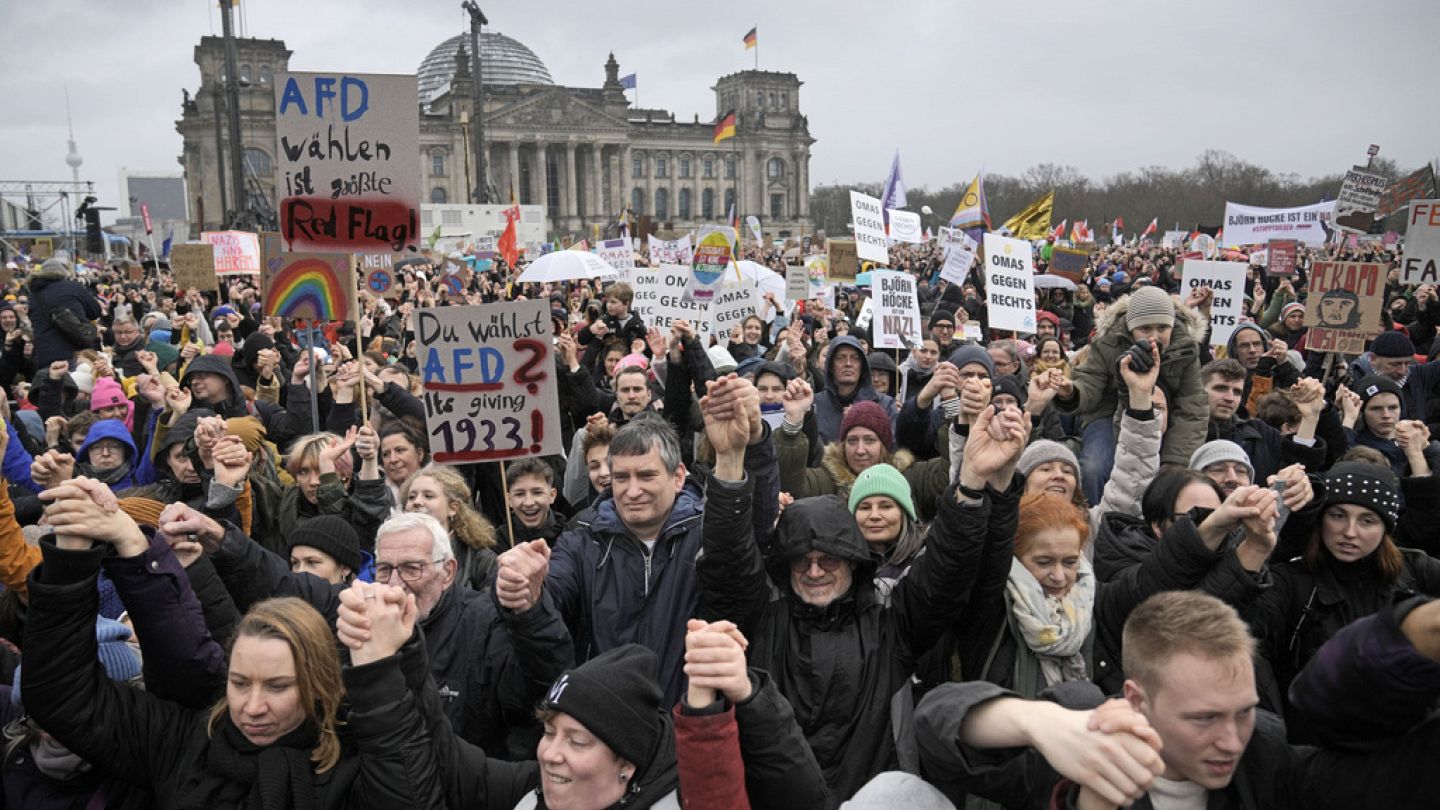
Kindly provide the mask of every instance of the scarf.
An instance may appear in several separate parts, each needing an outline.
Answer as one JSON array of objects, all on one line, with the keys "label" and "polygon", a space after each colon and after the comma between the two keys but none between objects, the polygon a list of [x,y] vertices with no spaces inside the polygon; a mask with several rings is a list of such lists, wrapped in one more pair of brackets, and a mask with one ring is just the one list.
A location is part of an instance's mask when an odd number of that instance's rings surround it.
[{"label": "scarf", "polygon": [[217,807],[242,807],[248,810],[312,810],[319,805],[314,788],[314,774],[310,754],[317,741],[317,733],[313,725],[307,723],[267,746],[258,746],[250,742],[233,724],[227,713],[218,723],[205,756],[202,772],[190,779],[182,790],[176,806],[184,810],[212,810]]},{"label": "scarf", "polygon": [[1035,578],[1018,559],[1013,559],[1006,591],[1010,597],[1012,616],[1025,644],[1039,659],[1046,685],[1088,679],[1082,648],[1091,631],[1096,584],[1091,565],[1082,555],[1079,564],[1079,573],[1075,584],[1065,597],[1048,596]]},{"label": "scarf", "polygon": [[80,474],[90,477],[108,486],[112,486],[127,479],[132,471],[132,461],[126,460],[116,467],[107,471],[99,471],[88,464],[77,464],[76,467]]},{"label": "scarf", "polygon": [[43,735],[30,743],[29,749],[37,769],[48,778],[59,781],[67,781],[89,771],[91,766],[78,755],[71,752],[58,742]]}]

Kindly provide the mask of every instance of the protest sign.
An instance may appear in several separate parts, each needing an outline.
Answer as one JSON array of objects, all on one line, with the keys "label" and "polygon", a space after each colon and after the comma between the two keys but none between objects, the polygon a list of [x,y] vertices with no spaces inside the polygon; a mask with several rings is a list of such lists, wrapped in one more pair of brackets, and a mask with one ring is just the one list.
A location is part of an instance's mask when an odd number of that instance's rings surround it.
[{"label": "protest sign", "polygon": [[633,282],[635,267],[634,254],[627,238],[619,238],[604,241],[597,243],[595,251],[596,255],[618,271],[617,280],[628,283]]},{"label": "protest sign", "polygon": [[888,264],[888,251],[883,217],[880,200],[852,189],[850,194],[852,221],[856,251],[859,258],[884,265]]},{"label": "protest sign", "polygon": [[408,75],[290,72],[275,73],[276,178],[281,232],[292,250],[372,252],[419,250],[420,184],[419,111],[416,76]]},{"label": "protest sign", "polygon": [[1321,219],[1330,217],[1336,202],[1330,201],[1313,205],[1290,208],[1269,208],[1243,205],[1227,202],[1225,212],[1224,235],[1226,244],[1233,245],[1263,244],[1274,238],[1290,238],[1311,246],[1322,246],[1326,239],[1325,229],[1321,227]]},{"label": "protest sign", "polygon": [[831,239],[827,240],[828,269],[828,278],[835,281],[853,284],[859,270],[856,244],[854,240]]},{"label": "protest sign", "polygon": [[890,231],[889,235],[891,240],[897,242],[918,244],[926,241],[923,234],[920,214],[890,208],[889,215]]},{"label": "protest sign", "polygon": [[942,228],[944,263],[941,269],[940,277],[952,284],[964,284],[972,267],[978,246],[977,242],[962,230],[946,228]]},{"label": "protest sign", "polygon": [[311,321],[343,321],[357,317],[354,302],[357,288],[353,255],[346,253],[323,253],[291,252],[271,261],[262,274],[262,311],[264,315]]},{"label": "protest sign", "polygon": [[1268,244],[1268,260],[1266,266],[1267,275],[1281,277],[1293,277],[1296,273],[1296,265],[1298,257],[1298,241],[1285,239],[1287,240],[1270,240]]},{"label": "protest sign", "polygon": [[872,289],[875,302],[875,327],[872,331],[874,347],[890,349],[908,348],[919,344],[923,334],[915,278],[906,272],[875,270],[872,276]]},{"label": "protest sign", "polygon": [[185,243],[172,246],[169,261],[178,288],[189,290],[215,290],[219,287],[215,268],[215,251],[213,245],[202,243]]},{"label": "protest sign", "polygon": [[357,272],[363,281],[363,288],[374,297],[397,300],[403,297],[404,290],[395,271],[396,254],[387,253],[371,253],[356,255]]},{"label": "protest sign", "polygon": [[1385,175],[1367,170],[1357,165],[1346,173],[1334,206],[1334,224],[1337,229],[1348,232],[1367,233],[1375,218],[1374,214],[1378,209],[1381,195],[1389,185],[1389,180]]},{"label": "protest sign", "polygon": [[1380,196],[1376,213],[1381,217],[1386,217],[1407,207],[1408,203],[1415,199],[1428,199],[1434,194],[1436,186],[1433,167],[1428,163],[1422,168],[1389,186]]},{"label": "protest sign", "polygon": [[1031,245],[1028,241],[1004,237],[988,232],[984,234],[985,269],[988,322],[991,329],[1005,329],[1028,333],[1034,332],[1036,324],[1036,308],[1034,286],[1034,271]]},{"label": "protest sign", "polygon": [[1269,256],[1268,248],[1251,251],[1248,258],[1250,266],[1263,267],[1268,267]]},{"label": "protest sign", "polygon": [[763,245],[763,238],[760,220],[755,215],[750,215],[746,217],[746,223],[757,244]]},{"label": "protest sign", "polygon": [[692,255],[690,236],[686,234],[678,239],[672,240],[661,240],[652,235],[648,236],[649,254],[650,260],[652,265],[666,264],[687,265],[691,263]]},{"label": "protest sign", "polygon": [[803,301],[810,297],[810,271],[803,265],[786,265],[785,275],[786,287],[786,299],[790,301]]},{"label": "protest sign", "polygon": [[1440,200],[1414,200],[1410,204],[1407,216],[1406,240],[1402,268],[1402,281],[1408,285],[1433,284],[1440,283],[1436,270],[1440,265]]},{"label": "protest sign", "polygon": [[1066,248],[1057,246],[1053,250],[1050,262],[1047,269],[1048,274],[1062,277],[1078,284],[1084,283],[1087,269],[1089,262],[1090,251],[1086,249]]},{"label": "protest sign", "polygon": [[560,432],[558,393],[548,303],[540,300],[470,306],[420,309],[414,315],[417,354],[432,460],[438,464],[458,464],[564,453]]},{"label": "protest sign", "polygon": [[1244,290],[1248,264],[1240,262],[1185,260],[1182,267],[1181,289],[1183,298],[1199,286],[1209,287],[1213,293],[1210,311],[1210,344],[1214,346],[1226,345],[1232,333],[1239,324],[1244,304]]},{"label": "protest sign", "polygon": [[1161,243],[1161,247],[1167,249],[1181,249],[1185,241],[1188,237],[1188,232],[1176,230],[1165,232],[1162,236]]},{"label": "protest sign", "polygon": [[646,324],[667,332],[675,320],[686,319],[699,331],[705,320],[705,305],[692,299],[687,299],[682,292],[691,274],[690,266],[674,265],[662,265],[656,269],[637,276],[633,285],[635,291],[631,309],[642,318]]},{"label": "protest sign", "polygon": [[259,237],[254,233],[239,231],[221,231],[219,232],[202,232],[201,241],[212,245],[214,249],[214,269],[216,274],[220,276],[244,274],[256,274],[261,272],[261,255]]},{"label": "protest sign", "polygon": [[868,329],[872,323],[874,312],[873,299],[868,297],[863,300],[861,308],[855,319],[855,325],[862,329]]},{"label": "protest sign", "polygon": [[475,237],[473,245],[473,255],[482,260],[494,259],[497,252],[497,237],[492,235],[484,235]]},{"label": "protest sign", "polygon": [[735,234],[731,228],[718,226],[704,226],[699,232],[697,244],[692,256],[690,277],[685,285],[683,294],[685,298],[707,304],[713,299],[721,277],[731,264]]},{"label": "protest sign", "polygon": [[1315,261],[1310,275],[1304,324],[1310,328],[1306,340],[1307,350],[1357,355],[1364,351],[1365,340],[1380,333],[1385,273],[1381,264],[1368,262]]},{"label": "protest sign", "polygon": [[747,276],[737,279],[732,271],[727,274],[706,309],[705,322],[709,327],[700,331],[702,338],[708,334],[713,334],[722,342],[728,340],[732,327],[738,326],[747,318],[756,314],[761,300],[758,282],[754,277]]}]

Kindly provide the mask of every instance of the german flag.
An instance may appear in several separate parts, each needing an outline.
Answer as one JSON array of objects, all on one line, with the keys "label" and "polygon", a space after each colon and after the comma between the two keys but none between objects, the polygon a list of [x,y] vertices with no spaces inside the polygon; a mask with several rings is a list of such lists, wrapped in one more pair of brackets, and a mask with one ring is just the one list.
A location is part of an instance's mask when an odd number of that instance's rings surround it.
[{"label": "german flag", "polygon": [[714,143],[718,143],[736,135],[736,115],[733,110],[728,112],[719,119],[715,125],[714,134]]},{"label": "german flag", "polygon": [[758,42],[757,37],[758,26],[750,30],[743,38],[744,45],[747,50],[757,47]]}]

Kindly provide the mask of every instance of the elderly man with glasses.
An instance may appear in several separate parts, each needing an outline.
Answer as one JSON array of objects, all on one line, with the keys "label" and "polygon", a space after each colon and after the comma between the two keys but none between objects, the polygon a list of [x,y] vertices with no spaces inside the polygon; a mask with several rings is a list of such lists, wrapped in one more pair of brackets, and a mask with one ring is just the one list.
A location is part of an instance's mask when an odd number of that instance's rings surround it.
[{"label": "elderly man with glasses", "polygon": [[[377,529],[374,582],[399,586],[416,597],[417,623],[423,630],[432,677],[445,713],[459,736],[496,754],[521,752],[538,738],[532,708],[556,677],[574,665],[574,644],[551,600],[539,592],[548,566],[548,550],[529,543],[510,562],[519,562],[522,587],[483,592],[456,586],[456,563],[447,530],[430,514],[397,512]],[[178,502],[161,515],[161,533],[171,537],[193,536],[206,550],[242,614],[254,603],[270,597],[296,596],[310,603],[334,625],[342,587],[310,574],[291,571],[288,562],[251,540],[233,524],[214,520]]]}]

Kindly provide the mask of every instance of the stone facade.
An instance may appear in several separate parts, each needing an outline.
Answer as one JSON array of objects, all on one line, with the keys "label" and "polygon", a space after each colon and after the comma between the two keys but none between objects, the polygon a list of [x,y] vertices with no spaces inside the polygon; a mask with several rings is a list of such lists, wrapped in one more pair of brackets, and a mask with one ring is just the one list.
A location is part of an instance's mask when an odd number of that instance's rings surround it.
[{"label": "stone facade", "polygon": [[[685,230],[724,219],[734,199],[740,217],[758,216],[767,239],[810,233],[808,166],[813,139],[799,107],[799,81],[794,74],[748,70],[720,78],[714,86],[716,118],[733,108],[737,114],[737,137],[713,144],[714,122],[679,122],[671,112],[631,107],[619,82],[619,66],[612,54],[604,66],[605,80],[600,88],[574,88],[551,85],[541,65],[531,81],[506,72],[509,62],[491,60],[496,49],[519,49],[538,65],[524,46],[500,34],[486,33],[481,48],[485,103],[483,123],[488,183],[494,199],[544,205],[551,233],[587,236],[613,223],[624,208],[653,219],[661,230]],[[465,36],[443,42],[421,68],[420,133],[422,203],[467,202],[475,169],[471,164],[472,79]],[[199,93],[187,97],[177,128],[184,138],[183,164],[190,187],[192,221],[206,229],[218,227],[222,218],[217,175],[215,114],[225,101],[214,92],[223,69],[222,40],[205,36],[194,52],[202,77]],[[271,209],[275,207],[273,77],[286,69],[290,52],[277,40],[239,39],[242,143]],[[436,79],[437,60],[454,66]],[[235,206],[234,189],[229,189],[229,205]]]}]

